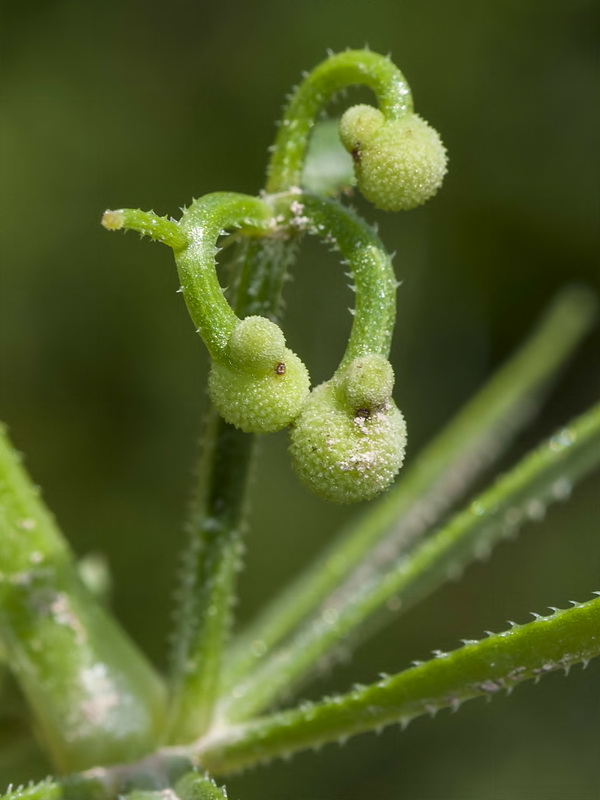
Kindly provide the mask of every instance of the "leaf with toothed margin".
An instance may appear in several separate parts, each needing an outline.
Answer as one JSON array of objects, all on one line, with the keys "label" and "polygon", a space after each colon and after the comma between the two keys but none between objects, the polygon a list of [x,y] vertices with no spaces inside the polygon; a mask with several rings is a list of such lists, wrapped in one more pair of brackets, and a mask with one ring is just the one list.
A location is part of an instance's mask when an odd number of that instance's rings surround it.
[{"label": "leaf with toothed margin", "polygon": [[[9,786],[6,793],[2,795],[2,800],[63,800],[63,788],[51,778],[46,778],[38,783],[30,783],[25,786],[19,786],[16,788]],[[83,794],[81,800],[85,800]]]},{"label": "leaf with toothed margin", "polygon": [[13,788],[9,786],[6,794],[2,795],[2,800],[62,800],[63,794],[61,787],[51,779],[48,778],[39,783]]},{"label": "leaf with toothed margin", "polygon": [[223,730],[221,737],[214,737],[198,754],[204,765],[212,771],[222,774],[328,742],[343,741],[351,735],[399,722],[404,726],[412,719],[427,714],[434,715],[443,708],[457,709],[464,701],[477,697],[491,697],[526,680],[537,680],[550,672],[581,663],[586,666],[590,659],[600,655],[600,597],[519,626],[463,647],[365,687],[355,687],[348,693],[331,700],[309,703]]}]

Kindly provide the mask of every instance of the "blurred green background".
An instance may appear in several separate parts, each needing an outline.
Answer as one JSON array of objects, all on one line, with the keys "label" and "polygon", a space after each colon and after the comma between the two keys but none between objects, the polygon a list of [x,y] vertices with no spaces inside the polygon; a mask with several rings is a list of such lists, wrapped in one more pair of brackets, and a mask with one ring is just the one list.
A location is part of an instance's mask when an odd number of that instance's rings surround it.
[{"label": "blurred green background", "polygon": [[[403,281],[393,359],[397,372],[397,399],[409,423],[411,458],[517,344],[560,285],[577,280],[600,287],[598,267],[599,172],[598,3],[587,0],[372,0],[207,2],[2,0],[1,191],[2,249],[1,414],[78,554],[105,552],[114,576],[113,610],[158,665],[164,666],[184,511],[203,413],[207,358],[182,305],[171,255],[166,248],[104,231],[98,222],[105,207],[133,206],[173,215],[194,197],[219,189],[256,193],[263,183],[267,151],[286,92],[331,49],[362,46],[390,53],[412,84],[417,110],[440,130],[450,153],[450,170],[443,191],[424,208],[401,215],[380,214],[356,199],[367,220],[377,220]],[[600,785],[598,663],[566,680],[560,674],[521,688],[508,699],[470,703],[456,715],[415,722],[403,735],[396,728],[236,777],[228,783],[231,798],[294,800],[593,800]],[[382,632],[330,678],[311,689],[314,695],[399,669],[435,648],[446,649],[551,605],[588,599],[600,576],[598,480],[590,478],[577,489],[572,500],[509,546]],[[310,558],[354,510],[334,507],[304,492],[287,465],[285,433],[265,439],[255,481],[252,526],[237,618],[244,620]],[[351,296],[333,256],[309,241],[287,290],[289,342],[306,360],[315,382],[331,375],[349,329]],[[533,427],[518,440],[506,464],[598,396],[598,334],[587,341]],[[6,766],[14,741],[0,746],[0,785],[43,774],[47,769],[37,756],[10,769]]]}]

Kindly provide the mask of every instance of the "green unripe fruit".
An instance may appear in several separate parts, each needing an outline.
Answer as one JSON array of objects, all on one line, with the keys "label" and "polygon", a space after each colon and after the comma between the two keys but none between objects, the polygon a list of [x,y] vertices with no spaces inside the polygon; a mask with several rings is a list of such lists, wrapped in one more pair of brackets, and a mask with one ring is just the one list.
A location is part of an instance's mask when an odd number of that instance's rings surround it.
[{"label": "green unripe fruit", "polygon": [[262,316],[250,316],[241,321],[236,327],[228,342],[227,354],[234,366],[243,369],[251,369],[255,371],[269,371],[273,364],[280,360],[285,350],[285,337],[279,326]]},{"label": "green unripe fruit", "polygon": [[377,118],[366,106],[357,106],[345,112],[340,123],[340,134],[345,147],[354,156],[356,180],[361,193],[378,208],[390,211],[407,210],[419,206],[435,194],[440,187],[447,169],[446,151],[437,132],[424,120],[416,114],[408,114],[400,119],[376,126]]},{"label": "green unripe fruit", "polygon": [[339,134],[344,147],[357,158],[365,144],[372,139],[375,134],[385,123],[385,118],[381,111],[372,106],[363,104],[351,107],[343,114],[339,124]]},{"label": "green unripe fruit", "polygon": [[209,389],[214,405],[226,421],[248,433],[266,433],[276,431],[290,424],[298,415],[308,395],[310,382],[307,369],[297,355],[286,347],[283,333],[276,324],[263,317],[253,316],[242,320],[233,331],[226,349],[227,360],[212,363],[209,378]]},{"label": "green unripe fruit", "polygon": [[388,360],[377,354],[369,354],[353,360],[344,372],[343,385],[348,405],[356,411],[363,409],[371,412],[383,408],[390,400],[394,383],[394,375],[392,367]]},{"label": "green unripe fruit", "polygon": [[[316,493],[330,501],[341,503],[352,503],[371,499],[389,486],[403,463],[406,443],[406,425],[402,415],[388,394],[386,402],[381,404],[382,395],[372,385],[370,380],[348,378],[345,374],[314,389],[292,428],[290,451],[293,465],[303,482]],[[358,407],[348,401],[350,397],[361,402]],[[370,408],[367,403],[370,398],[377,402]],[[360,391],[361,382],[366,386],[366,394]]]}]

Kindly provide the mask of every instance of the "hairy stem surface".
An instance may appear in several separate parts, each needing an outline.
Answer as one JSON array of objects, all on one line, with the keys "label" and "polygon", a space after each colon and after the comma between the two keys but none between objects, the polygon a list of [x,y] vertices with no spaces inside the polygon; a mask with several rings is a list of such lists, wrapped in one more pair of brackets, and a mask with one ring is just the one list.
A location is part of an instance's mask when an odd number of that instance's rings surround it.
[{"label": "hairy stem surface", "polygon": [[[255,436],[243,433],[223,421],[212,407],[208,412],[207,428],[198,479],[198,491],[187,525],[190,543],[183,566],[179,616],[173,651],[172,692],[169,742],[186,743],[200,736],[210,726],[220,685],[224,648],[230,632],[231,607],[235,589],[235,577],[241,563],[243,523],[247,507],[246,492],[255,445]],[[274,270],[280,267],[281,248],[270,239],[243,244],[241,270],[234,300],[236,313],[242,317],[260,308],[262,313],[276,315],[281,306],[282,274],[274,280]],[[284,263],[287,268],[293,257],[292,252]]]},{"label": "hairy stem surface", "polygon": [[210,409],[199,479],[200,494],[188,521],[190,545],[186,555],[183,572],[182,599],[174,654],[170,738],[174,742],[189,742],[209,726],[218,689],[223,648],[229,631],[232,596],[236,575],[241,558],[241,541],[248,472],[254,448],[254,437],[243,433],[224,422],[214,409]]}]

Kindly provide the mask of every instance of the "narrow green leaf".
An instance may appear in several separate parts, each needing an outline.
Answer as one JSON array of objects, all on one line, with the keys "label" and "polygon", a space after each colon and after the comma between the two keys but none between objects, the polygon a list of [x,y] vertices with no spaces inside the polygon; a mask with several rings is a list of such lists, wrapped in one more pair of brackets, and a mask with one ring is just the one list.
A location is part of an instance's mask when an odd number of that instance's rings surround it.
[{"label": "narrow green leaf", "polygon": [[19,787],[15,789],[9,787],[6,793],[1,796],[2,800],[63,800],[63,794],[60,785],[48,778],[41,782]]},{"label": "narrow green leaf", "polygon": [[0,637],[6,649],[8,664],[36,718],[38,732],[54,764],[63,771],[88,768],[98,763],[107,763],[136,758],[148,752],[155,744],[163,721],[164,687],[158,675],[117,624],[82,584],[69,548],[41,500],[4,433],[0,429]]},{"label": "narrow green leaf", "polygon": [[176,785],[175,790],[178,796],[183,800],[227,800],[227,793],[224,787],[220,787],[214,782],[210,776],[201,774],[197,772],[190,772],[179,780]]},{"label": "narrow green leaf", "polygon": [[6,794],[1,795],[1,800],[114,800],[114,792],[110,792],[98,781],[93,777],[88,778],[80,775],[76,775],[62,779],[47,778],[39,783],[31,783],[26,786],[22,786],[15,789],[10,787]]},{"label": "narrow green leaf", "polygon": [[529,679],[538,678],[558,669],[568,670],[572,665],[600,656],[600,598],[524,624],[448,653],[441,653],[434,659],[368,686],[357,688],[347,694],[314,703],[305,703],[298,708],[268,716],[224,731],[220,738],[207,744],[197,756],[213,774],[227,774],[251,765],[348,737],[395,723],[405,726],[414,718],[446,708],[457,709],[464,701],[480,696],[489,697]]},{"label": "narrow green leaf", "polygon": [[211,408],[208,413],[207,428],[198,483],[199,494],[188,520],[189,546],[183,563],[181,592],[173,654],[173,665],[171,681],[172,693],[170,713],[170,740],[174,743],[187,743],[203,733],[210,724],[219,685],[223,649],[228,636],[235,579],[241,559],[242,529],[246,503],[247,475],[254,448],[254,438],[230,426]]}]

